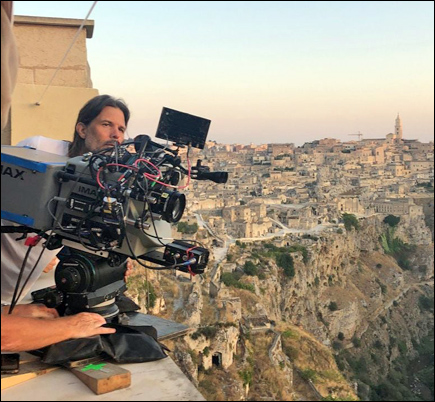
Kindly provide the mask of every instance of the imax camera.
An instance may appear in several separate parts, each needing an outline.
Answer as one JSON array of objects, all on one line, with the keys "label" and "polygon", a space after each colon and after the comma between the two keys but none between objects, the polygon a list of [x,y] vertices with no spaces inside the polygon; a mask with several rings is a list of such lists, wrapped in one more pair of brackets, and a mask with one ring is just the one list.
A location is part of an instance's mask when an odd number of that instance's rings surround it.
[{"label": "imax camera", "polygon": [[[209,258],[209,251],[196,242],[172,241],[170,227],[182,218],[187,203],[183,191],[193,179],[225,183],[228,178],[227,172],[212,172],[200,162],[192,166],[189,157],[190,146],[203,149],[211,121],[163,107],[156,137],[167,141],[163,145],[152,141],[148,135],[140,135],[132,140],[74,158],[63,157],[29,148],[2,146],[2,199],[1,218],[15,224],[2,228],[2,232],[35,232],[45,236],[47,249],[56,249],[65,246],[59,256],[60,261],[55,273],[56,288],[44,292],[44,302],[51,307],[63,306],[66,314],[88,311],[97,312],[108,318],[116,317],[119,311],[114,300],[125,291],[124,273],[128,256],[149,269],[176,269],[193,274],[203,273]],[[180,147],[188,147],[184,162],[180,154]],[[143,265],[147,260],[155,266]]]}]

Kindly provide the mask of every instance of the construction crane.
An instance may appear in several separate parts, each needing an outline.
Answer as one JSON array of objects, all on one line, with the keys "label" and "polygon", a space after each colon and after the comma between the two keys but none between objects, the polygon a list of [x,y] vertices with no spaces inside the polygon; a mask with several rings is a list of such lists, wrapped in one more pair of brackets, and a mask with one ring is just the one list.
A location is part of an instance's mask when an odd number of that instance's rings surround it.
[{"label": "construction crane", "polygon": [[363,135],[360,131],[356,134],[347,134],[350,136],[358,136],[358,141],[362,141],[361,140],[363,136]]}]

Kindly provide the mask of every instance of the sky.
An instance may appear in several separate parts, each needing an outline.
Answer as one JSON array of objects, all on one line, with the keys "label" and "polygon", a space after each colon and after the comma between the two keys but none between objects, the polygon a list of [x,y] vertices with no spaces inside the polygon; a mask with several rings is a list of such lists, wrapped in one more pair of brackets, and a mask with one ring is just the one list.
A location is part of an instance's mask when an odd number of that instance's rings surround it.
[{"label": "sky", "polygon": [[[208,139],[224,143],[294,143],[298,145],[321,138],[337,138],[343,141],[356,140],[348,134],[362,133],[365,138],[381,138],[394,131],[395,118],[399,112],[402,121],[404,138],[431,141],[434,135],[434,3],[430,1],[208,1],[125,1],[121,2],[99,1],[89,18],[95,21],[94,36],[86,41],[93,85],[101,92],[125,99],[132,113],[128,129],[130,138],[140,134],[155,135],[162,107],[167,107],[212,120]],[[84,19],[94,1],[15,1],[15,15],[22,15]]]}]

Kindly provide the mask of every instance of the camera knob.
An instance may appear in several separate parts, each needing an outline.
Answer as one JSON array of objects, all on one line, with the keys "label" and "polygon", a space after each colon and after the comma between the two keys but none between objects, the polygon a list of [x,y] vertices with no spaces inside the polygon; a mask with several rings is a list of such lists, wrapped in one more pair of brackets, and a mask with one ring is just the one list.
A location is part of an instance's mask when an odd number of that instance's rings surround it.
[{"label": "camera knob", "polygon": [[75,267],[68,267],[62,271],[58,278],[56,278],[56,282],[58,286],[62,291],[69,292],[77,292],[81,282],[81,278],[78,271]]},{"label": "camera knob", "polygon": [[59,291],[55,290],[46,294],[44,297],[44,304],[49,308],[55,308],[59,306],[63,303],[64,297],[63,293]]}]

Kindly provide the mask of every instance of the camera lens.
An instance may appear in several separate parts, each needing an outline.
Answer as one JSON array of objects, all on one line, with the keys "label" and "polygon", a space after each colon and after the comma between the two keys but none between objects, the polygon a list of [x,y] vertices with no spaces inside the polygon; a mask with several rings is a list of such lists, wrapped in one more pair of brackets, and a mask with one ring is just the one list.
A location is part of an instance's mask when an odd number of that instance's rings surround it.
[{"label": "camera lens", "polygon": [[163,219],[170,223],[176,223],[182,218],[185,208],[186,204],[186,200],[185,195],[176,191],[165,190],[161,193],[154,193],[152,194],[157,200],[156,204],[153,204],[151,207],[152,212],[162,215]]},{"label": "camera lens", "polygon": [[175,201],[175,203],[172,212],[172,221],[174,222],[178,222],[181,218],[183,214],[185,205],[182,205],[181,199],[179,198],[178,197]]}]

